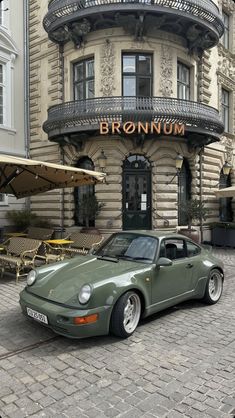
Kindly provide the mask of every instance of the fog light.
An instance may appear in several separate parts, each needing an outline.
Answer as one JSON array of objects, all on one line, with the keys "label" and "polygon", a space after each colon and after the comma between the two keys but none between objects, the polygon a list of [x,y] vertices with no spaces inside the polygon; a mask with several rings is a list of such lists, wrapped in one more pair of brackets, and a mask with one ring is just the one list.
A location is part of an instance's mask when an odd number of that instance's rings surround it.
[{"label": "fog light", "polygon": [[73,321],[75,325],[80,325],[84,324],[93,323],[97,321],[98,319],[98,314],[93,314],[91,315],[90,315],[82,317],[75,317],[74,316]]}]

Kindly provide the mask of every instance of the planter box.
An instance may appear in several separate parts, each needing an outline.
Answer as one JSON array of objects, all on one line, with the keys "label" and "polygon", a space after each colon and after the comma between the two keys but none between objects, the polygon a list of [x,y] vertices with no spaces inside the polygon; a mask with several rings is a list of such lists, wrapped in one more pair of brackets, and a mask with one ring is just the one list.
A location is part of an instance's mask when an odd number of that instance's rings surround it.
[{"label": "planter box", "polygon": [[229,247],[235,247],[235,229],[228,226],[229,227],[223,226],[216,226],[212,228],[212,245],[218,246]]}]

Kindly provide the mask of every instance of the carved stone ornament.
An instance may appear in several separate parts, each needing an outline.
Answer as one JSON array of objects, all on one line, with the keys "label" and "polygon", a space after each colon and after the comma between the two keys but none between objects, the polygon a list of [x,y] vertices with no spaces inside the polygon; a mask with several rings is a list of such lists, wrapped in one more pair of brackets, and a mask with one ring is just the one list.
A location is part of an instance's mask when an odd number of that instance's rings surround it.
[{"label": "carved stone ornament", "polygon": [[173,93],[172,87],[173,83],[172,81],[173,75],[173,63],[172,50],[170,47],[162,45],[161,50],[161,79],[160,84],[161,86],[160,91],[164,97],[171,97]]},{"label": "carved stone ornament", "polygon": [[222,136],[220,142],[225,148],[225,159],[228,163],[233,164],[233,139],[231,138],[225,137],[227,136]]},{"label": "carved stone ornament", "polygon": [[223,73],[221,74],[229,78],[230,78],[232,83],[235,83],[235,70],[234,59],[232,55],[229,51],[225,51],[223,47],[220,45],[218,48],[219,59],[218,62],[218,72]]},{"label": "carved stone ornament", "polygon": [[114,81],[115,67],[115,56],[114,51],[113,44],[107,39],[103,48],[102,54],[101,57],[101,91],[105,97],[109,97],[113,95],[113,93],[112,93],[115,89]]},{"label": "carved stone ornament", "polygon": [[231,12],[235,11],[235,5],[234,0],[222,0],[222,4],[223,8],[227,10],[227,11],[233,13]]}]

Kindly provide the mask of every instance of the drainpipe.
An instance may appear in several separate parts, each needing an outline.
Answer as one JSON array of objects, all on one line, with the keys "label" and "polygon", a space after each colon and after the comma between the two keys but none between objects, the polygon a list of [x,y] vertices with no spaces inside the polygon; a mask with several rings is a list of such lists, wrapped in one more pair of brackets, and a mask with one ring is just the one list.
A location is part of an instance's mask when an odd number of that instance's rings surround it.
[{"label": "drainpipe", "polygon": [[[24,18],[23,23],[23,39],[24,45],[23,49],[24,59],[24,139],[25,155],[27,159],[29,156],[29,148],[30,132],[29,119],[30,121],[29,112],[29,51],[29,12],[28,0],[23,0],[23,14]],[[25,203],[26,205],[26,209],[30,210],[30,198],[26,198]]]},{"label": "drainpipe", "polygon": [[[61,89],[61,101],[63,104],[65,99],[64,82],[64,72],[65,74],[64,67],[64,45],[60,43],[59,48],[59,60],[60,64],[61,84],[62,82]],[[65,188],[61,189],[61,237],[62,237],[63,232],[64,228],[64,224],[65,206],[65,196],[64,189]],[[65,161],[64,154],[64,149],[62,144],[60,144],[61,163],[64,165]]]},{"label": "drainpipe", "polygon": [[[202,187],[202,159],[204,150],[204,146],[203,145],[200,149],[199,154],[199,166],[200,184],[200,202],[202,205],[203,200]],[[203,242],[203,220],[201,215],[200,220],[200,228],[201,242]]]}]

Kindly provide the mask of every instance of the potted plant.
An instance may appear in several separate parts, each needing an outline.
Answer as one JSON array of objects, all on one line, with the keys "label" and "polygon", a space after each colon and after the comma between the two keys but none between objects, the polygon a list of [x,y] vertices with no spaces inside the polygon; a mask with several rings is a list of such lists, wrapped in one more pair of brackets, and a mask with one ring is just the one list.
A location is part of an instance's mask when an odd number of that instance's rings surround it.
[{"label": "potted plant", "polygon": [[182,208],[183,212],[185,212],[187,219],[188,224],[188,228],[186,229],[180,229],[180,233],[187,236],[197,242],[199,242],[200,241],[199,236],[199,231],[192,228],[194,221],[199,221],[206,220],[209,213],[209,210],[205,207],[205,203],[200,201],[199,199],[190,199],[184,204],[182,204]]},{"label": "potted plant", "polygon": [[13,227],[15,231],[21,231],[21,232],[25,230],[30,226],[45,227],[51,227],[50,222],[46,219],[40,217],[36,214],[27,209],[25,210],[9,210],[6,214],[6,218],[7,218],[9,222],[11,227]]},{"label": "potted plant", "polygon": [[89,194],[85,195],[85,193],[81,198],[78,203],[79,215],[80,219],[84,219],[85,227],[82,228],[81,232],[85,232],[98,233],[100,232],[95,227],[91,226],[93,222],[94,222],[96,217],[100,212],[104,205],[104,203],[99,202],[94,194]]}]

